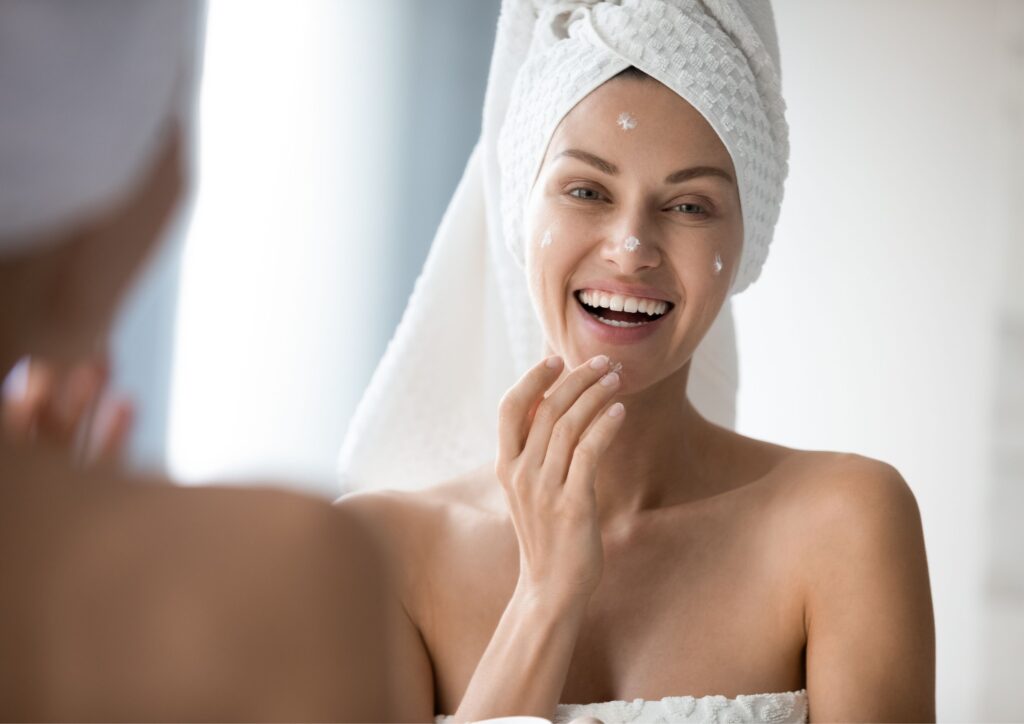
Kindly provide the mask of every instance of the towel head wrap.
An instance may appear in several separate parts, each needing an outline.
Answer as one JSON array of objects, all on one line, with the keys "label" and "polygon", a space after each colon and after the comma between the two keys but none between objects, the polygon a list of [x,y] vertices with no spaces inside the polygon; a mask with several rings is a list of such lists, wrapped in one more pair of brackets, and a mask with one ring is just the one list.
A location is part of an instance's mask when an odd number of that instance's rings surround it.
[{"label": "towel head wrap", "polygon": [[187,134],[192,113],[200,17],[197,1],[123,0],[4,0],[0,5],[0,254],[14,253],[68,228],[122,200],[150,167],[171,122],[176,120]]},{"label": "towel head wrap", "polygon": [[[592,90],[632,65],[669,87],[697,109],[720,136],[736,167],[744,222],[744,253],[731,290],[745,289],[759,274],[779,211],[789,155],[774,22],[769,0],[503,0],[486,93],[481,137],[440,226],[402,320],[352,420],[339,458],[343,489],[386,487],[412,489],[440,482],[494,459],[496,447],[496,410],[502,394],[543,354],[543,334],[530,301],[523,265],[523,219],[527,198],[550,138],[561,119]],[[728,299],[693,356],[687,392],[695,407],[711,421],[730,427],[734,424],[738,371],[731,303]]]},{"label": "towel head wrap", "polygon": [[[757,278],[767,255],[781,203],[788,156],[788,132],[781,93],[777,42],[769,3],[764,0],[624,0],[620,3],[581,0],[577,2],[535,3],[536,21],[531,24],[502,19],[525,32],[530,27],[528,52],[513,84],[498,141],[504,239],[515,257],[523,264],[524,248],[523,211],[549,141],[561,119],[587,94],[624,69],[632,65],[665,85],[694,106],[716,131],[735,163],[744,223],[744,247],[733,291],[741,291]],[[526,45],[526,36],[509,41]]]}]

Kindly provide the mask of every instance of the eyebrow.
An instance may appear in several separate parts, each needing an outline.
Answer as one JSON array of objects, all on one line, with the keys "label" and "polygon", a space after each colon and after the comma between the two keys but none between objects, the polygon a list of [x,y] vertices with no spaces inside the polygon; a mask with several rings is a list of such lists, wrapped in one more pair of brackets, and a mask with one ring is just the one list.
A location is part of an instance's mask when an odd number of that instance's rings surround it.
[{"label": "eyebrow", "polygon": [[556,155],[555,159],[565,156],[574,158],[588,164],[609,175],[617,175],[619,171],[618,167],[611,163],[591,153],[577,149],[566,149]]},{"label": "eyebrow", "polygon": [[698,166],[676,171],[666,177],[665,182],[670,184],[681,183],[700,176],[712,176],[722,178],[731,184],[735,183],[732,177],[728,172],[720,168],[711,166]]},{"label": "eyebrow", "polygon": [[[679,170],[668,175],[665,179],[665,183],[672,184],[682,183],[697,177],[706,176],[720,177],[731,184],[735,183],[733,177],[726,171],[718,167],[710,166],[698,166]],[[619,171],[618,167],[594,154],[578,149],[566,149],[555,156],[555,160],[563,156],[577,159],[609,175],[617,175]]]}]

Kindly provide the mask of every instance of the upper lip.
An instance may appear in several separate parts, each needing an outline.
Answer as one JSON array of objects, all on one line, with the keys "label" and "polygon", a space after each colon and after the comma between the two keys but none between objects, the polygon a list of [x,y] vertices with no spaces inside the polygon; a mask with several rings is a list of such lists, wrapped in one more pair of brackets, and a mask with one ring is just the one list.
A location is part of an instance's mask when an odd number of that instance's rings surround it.
[{"label": "upper lip", "polygon": [[578,286],[576,292],[586,289],[597,290],[626,296],[664,301],[674,305],[675,301],[669,294],[654,287],[644,285],[621,282],[614,280],[607,279],[587,281]]}]

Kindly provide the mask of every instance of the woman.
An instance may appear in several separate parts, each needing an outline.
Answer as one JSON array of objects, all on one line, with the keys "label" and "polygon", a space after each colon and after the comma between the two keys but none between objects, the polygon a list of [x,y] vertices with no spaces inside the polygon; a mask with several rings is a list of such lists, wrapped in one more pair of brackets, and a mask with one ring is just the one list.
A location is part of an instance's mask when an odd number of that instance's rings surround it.
[{"label": "woman", "polygon": [[[0,4],[0,233],[0,380],[26,355],[44,357],[51,364],[28,375],[27,396],[0,405],[0,719],[7,721],[171,721],[302,720],[363,721],[387,716],[382,660],[371,652],[354,661],[348,654],[365,638],[377,640],[378,560],[361,529],[329,504],[281,491],[211,488],[184,490],[154,476],[133,475],[105,461],[83,467],[69,456],[77,436],[89,430],[87,410],[102,394],[104,370],[89,361],[105,338],[121,300],[177,210],[190,182],[188,145],[202,9],[197,2],[142,3],[120,0],[74,3],[57,0],[6,0]],[[127,423],[122,407],[95,453],[116,453]]]},{"label": "woman", "polygon": [[[798,451],[744,437],[705,418],[687,398],[695,354],[729,298],[757,278],[778,213],[788,152],[773,25],[766,3],[626,1],[621,3],[504,4],[480,146],[439,234],[436,248],[346,446],[342,465],[356,483],[393,476],[407,449],[400,418],[442,443],[438,457],[457,457],[484,437],[443,438],[455,420],[486,425],[473,406],[501,366],[474,352],[475,331],[489,348],[500,347],[485,312],[463,320],[458,310],[487,304],[486,287],[502,289],[509,338],[518,338],[514,275],[500,260],[504,244],[525,266],[519,274],[542,333],[545,352],[500,399],[494,460],[415,492],[371,492],[345,498],[340,504],[371,522],[402,574],[392,661],[406,719],[453,713],[458,721],[521,713],[563,719],[590,714],[604,720],[926,720],[934,718],[934,633],[922,530],[914,497],[897,471],[883,463],[848,454]],[[481,203],[486,207],[491,276],[473,283],[451,270],[472,268],[473,222],[452,230]],[[429,401],[412,414],[396,415],[408,397]],[[432,376],[429,390],[409,386],[425,366]],[[446,390],[446,367],[458,369],[455,391]],[[474,199],[480,173],[490,194]]]}]

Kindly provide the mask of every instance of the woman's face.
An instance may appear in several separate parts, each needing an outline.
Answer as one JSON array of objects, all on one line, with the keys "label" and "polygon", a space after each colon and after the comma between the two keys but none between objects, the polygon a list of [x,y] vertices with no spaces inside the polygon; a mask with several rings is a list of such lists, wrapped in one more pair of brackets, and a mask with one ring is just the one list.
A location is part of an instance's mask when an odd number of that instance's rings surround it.
[{"label": "woman's face", "polygon": [[574,366],[601,352],[622,365],[623,392],[638,392],[685,366],[717,315],[727,295],[740,258],[743,234],[741,209],[732,159],[711,126],[692,106],[662,84],[652,80],[626,77],[610,80],[591,93],[565,117],[553,135],[529,201],[526,216],[526,260],[532,300],[543,324],[548,346]]}]

